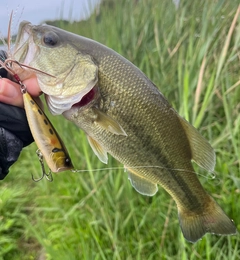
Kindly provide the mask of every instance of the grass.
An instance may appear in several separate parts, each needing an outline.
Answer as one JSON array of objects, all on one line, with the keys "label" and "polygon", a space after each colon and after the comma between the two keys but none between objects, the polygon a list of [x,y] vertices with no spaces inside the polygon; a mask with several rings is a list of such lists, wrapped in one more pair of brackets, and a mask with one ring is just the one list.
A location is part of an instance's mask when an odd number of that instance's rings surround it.
[{"label": "grass", "polygon": [[[142,196],[133,190],[121,165],[112,158],[109,159],[108,169],[95,157],[89,146],[83,133],[74,126],[60,117],[50,118],[66,143],[76,168],[85,171],[76,173],[68,172],[54,175],[54,180],[51,184],[47,179],[35,184],[31,179],[31,173],[35,176],[40,175],[40,166],[34,154],[36,149],[35,143],[24,149],[18,162],[13,166],[7,178],[0,185],[0,259],[148,259],[240,259],[240,235],[220,237],[208,234],[196,244],[189,244],[183,237],[179,227],[175,205],[167,193],[162,189],[152,198]],[[208,139],[215,149],[217,157],[216,166],[216,178],[212,179],[208,174],[197,169],[202,176],[199,177],[206,190],[210,192],[240,229],[240,209],[239,205],[240,187],[240,80],[239,76],[240,42],[240,21],[239,10],[237,15],[238,1],[182,1],[177,11],[171,1],[134,1],[126,0],[102,5],[100,16],[93,15],[88,21],[73,24],[61,23],[64,29],[92,38],[112,48],[127,58],[140,68],[157,86],[177,111],[194,125]]]}]

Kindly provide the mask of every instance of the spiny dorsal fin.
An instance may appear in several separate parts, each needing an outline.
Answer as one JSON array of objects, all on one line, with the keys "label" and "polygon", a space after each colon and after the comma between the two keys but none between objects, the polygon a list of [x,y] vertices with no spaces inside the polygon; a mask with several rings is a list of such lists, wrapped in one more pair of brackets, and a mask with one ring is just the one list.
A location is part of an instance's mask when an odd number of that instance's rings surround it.
[{"label": "spiny dorsal fin", "polygon": [[114,134],[119,135],[127,136],[126,132],[124,130],[118,122],[106,114],[102,112],[96,108],[93,108],[94,112],[97,114],[97,118],[95,122],[101,126],[101,127]]},{"label": "spiny dorsal fin", "polygon": [[132,170],[128,168],[129,173],[128,178],[130,180],[131,184],[135,189],[138,192],[143,195],[150,196],[154,196],[158,190],[157,184],[155,184],[149,181],[144,178],[142,178],[139,176],[129,171]]},{"label": "spiny dorsal fin", "polygon": [[101,161],[106,164],[107,164],[108,160],[108,156],[106,151],[96,140],[89,136],[87,136],[88,141],[92,149],[95,154],[99,159]]},{"label": "spiny dorsal fin", "polygon": [[214,150],[208,141],[190,124],[185,120],[179,116],[180,121],[184,129],[189,141],[191,149],[192,155],[192,159],[200,166],[208,171],[212,172],[214,170],[216,157],[215,159],[215,154]]}]

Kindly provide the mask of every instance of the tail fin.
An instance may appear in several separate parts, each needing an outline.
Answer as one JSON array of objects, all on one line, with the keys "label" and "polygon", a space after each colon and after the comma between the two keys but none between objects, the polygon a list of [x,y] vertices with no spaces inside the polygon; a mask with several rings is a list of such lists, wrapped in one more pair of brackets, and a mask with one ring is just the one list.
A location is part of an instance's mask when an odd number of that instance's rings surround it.
[{"label": "tail fin", "polygon": [[207,233],[211,233],[219,235],[229,235],[238,233],[236,227],[233,222],[224,212],[219,205],[215,202],[213,198],[210,197],[211,199],[210,205],[200,214],[195,213],[187,211],[184,212],[184,208],[179,208],[179,213],[178,211],[180,225],[184,236],[188,241],[194,243]]}]

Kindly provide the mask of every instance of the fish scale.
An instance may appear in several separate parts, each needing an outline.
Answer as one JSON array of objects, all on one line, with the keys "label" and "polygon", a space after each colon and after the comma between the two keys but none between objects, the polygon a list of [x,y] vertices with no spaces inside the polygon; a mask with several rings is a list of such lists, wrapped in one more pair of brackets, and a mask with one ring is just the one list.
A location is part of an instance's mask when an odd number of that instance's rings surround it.
[{"label": "fish scale", "polygon": [[[137,67],[116,52],[97,42],[48,25],[33,26],[28,22],[21,22],[15,46],[15,58],[21,62],[55,76],[53,83],[46,75],[37,74],[39,85],[43,92],[47,94],[47,103],[51,112],[55,114],[61,114],[84,131],[94,152],[102,162],[107,163],[108,153],[122,163],[129,173],[129,179],[132,185],[139,193],[149,196],[155,195],[158,190],[158,185],[162,186],[173,198],[177,205],[179,221],[184,237],[191,242],[196,242],[207,232],[222,235],[236,234],[236,228],[233,222],[224,212],[213,198],[205,191],[197,177],[192,165],[192,160],[207,171],[213,171],[215,164],[215,154],[213,148],[197,131],[192,125],[178,115],[158,89]],[[55,102],[56,107],[53,112],[51,104]],[[61,62],[61,71],[57,66]],[[56,103],[59,99],[60,104]]]}]

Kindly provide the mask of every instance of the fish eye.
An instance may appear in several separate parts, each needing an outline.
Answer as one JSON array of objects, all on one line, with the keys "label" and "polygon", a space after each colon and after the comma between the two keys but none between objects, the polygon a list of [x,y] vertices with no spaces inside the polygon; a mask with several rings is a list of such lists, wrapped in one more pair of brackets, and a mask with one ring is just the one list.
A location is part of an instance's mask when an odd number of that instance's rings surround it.
[{"label": "fish eye", "polygon": [[71,159],[67,157],[66,159],[65,157],[65,162],[66,166],[71,166],[72,162],[71,164]]},{"label": "fish eye", "polygon": [[50,47],[53,47],[57,45],[59,41],[59,39],[58,35],[53,32],[48,32],[44,34],[43,39],[43,43]]}]

